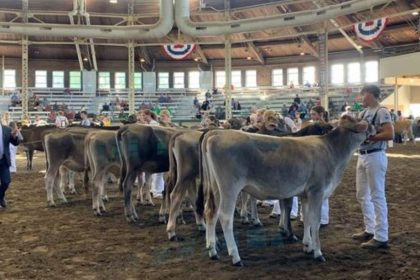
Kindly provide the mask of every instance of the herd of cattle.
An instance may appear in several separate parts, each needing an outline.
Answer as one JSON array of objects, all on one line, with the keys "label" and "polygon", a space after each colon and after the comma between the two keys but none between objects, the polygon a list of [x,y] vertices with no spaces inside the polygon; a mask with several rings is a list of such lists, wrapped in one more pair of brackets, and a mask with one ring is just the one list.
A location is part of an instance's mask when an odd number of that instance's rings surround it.
[{"label": "herd of cattle", "polygon": [[[143,189],[151,173],[167,172],[164,196],[159,213],[159,221],[165,221],[168,213],[167,232],[169,240],[177,240],[176,229],[176,220],[182,210],[181,206],[185,196],[191,200],[199,230],[206,231],[206,243],[211,259],[217,259],[215,226],[218,220],[221,224],[228,249],[234,265],[242,265],[233,234],[233,218],[238,196],[242,191],[242,219],[248,220],[247,202],[250,202],[251,218],[254,224],[261,224],[256,209],[256,199],[279,199],[282,211],[279,227],[286,240],[297,240],[293,233],[289,217],[293,196],[299,195],[302,200],[304,223],[304,252],[313,252],[316,260],[325,261],[320,248],[319,232],[321,204],[324,198],[329,197],[339,183],[345,168],[353,153],[369,134],[368,123],[344,116],[332,130],[318,125],[310,125],[299,132],[285,137],[266,136],[239,131],[218,129],[206,131],[135,124],[103,129],[75,127],[64,128],[42,127],[23,128],[24,145],[27,155],[27,169],[32,169],[33,150],[45,151],[47,169],[45,179],[48,206],[55,206],[54,191],[59,199],[66,202],[63,190],[66,183],[74,192],[74,182],[66,180],[64,174],[83,173],[85,187],[92,186],[92,205],[94,213],[99,216],[105,211],[106,196],[104,187],[112,171],[120,176],[120,187],[123,192],[125,216],[129,222],[137,222],[138,216],[132,197],[132,190],[137,177],[139,187],[137,199],[143,201]],[[146,191],[146,200],[152,202],[150,191]],[[401,125],[400,132],[406,132],[407,126]]]}]

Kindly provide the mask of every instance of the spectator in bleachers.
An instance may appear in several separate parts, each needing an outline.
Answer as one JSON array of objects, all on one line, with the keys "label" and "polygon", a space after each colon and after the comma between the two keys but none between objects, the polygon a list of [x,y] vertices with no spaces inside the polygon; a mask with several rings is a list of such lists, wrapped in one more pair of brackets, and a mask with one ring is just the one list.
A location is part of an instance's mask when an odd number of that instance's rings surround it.
[{"label": "spectator in bleachers", "polygon": [[100,120],[102,124],[103,127],[107,127],[111,126],[111,122],[110,118],[106,115],[101,115],[101,119]]},{"label": "spectator in bleachers", "polygon": [[309,99],[306,105],[308,113],[309,111],[310,113],[311,108],[314,106],[314,102],[313,102],[312,98],[309,98]]},{"label": "spectator in bleachers", "polygon": [[213,88],[212,91],[212,95],[216,95],[219,94],[218,89],[217,88]]},{"label": "spectator in bleachers", "polygon": [[301,103],[301,100],[298,94],[297,93],[293,101],[295,103],[298,105]]},{"label": "spectator in bleachers", "polygon": [[195,106],[199,106],[199,101],[197,97],[198,96],[195,96],[193,101],[193,105]]},{"label": "spectator in bleachers", "polygon": [[60,110],[57,117],[56,115],[55,122],[56,127],[61,128],[65,128],[69,125],[69,121],[68,121],[67,117],[64,116],[64,112]]},{"label": "spectator in bleachers", "polygon": [[282,116],[285,117],[288,113],[288,108],[286,104],[284,103],[283,103],[281,111],[282,112]]},{"label": "spectator in bleachers", "polygon": [[14,91],[11,96],[11,105],[12,107],[16,107],[18,104],[20,100],[20,99],[17,92],[15,91]]},{"label": "spectator in bleachers", "polygon": [[109,110],[110,112],[110,108],[109,105],[105,102],[102,107],[102,111],[108,112]]},{"label": "spectator in bleachers", "polygon": [[298,107],[297,103],[294,102],[289,108],[288,113],[289,116],[294,117],[295,113],[298,109]]},{"label": "spectator in bleachers", "polygon": [[304,87],[309,88],[311,87],[311,83],[310,85],[309,81],[305,81],[304,83]]},{"label": "spectator in bleachers", "polygon": [[289,87],[291,89],[295,88],[295,86],[292,80],[291,82],[290,80]]},{"label": "spectator in bleachers", "polygon": [[47,122],[50,123],[55,123],[56,117],[57,115],[55,111],[51,110],[50,111],[50,112],[48,116]]},{"label": "spectator in bleachers", "polygon": [[171,116],[170,112],[166,109],[165,109],[161,111],[159,117],[159,122],[161,126],[168,127],[175,127],[175,126],[171,121]]},{"label": "spectator in bleachers", "polygon": [[55,101],[52,108],[54,112],[55,110],[55,112],[59,111],[59,106],[57,102],[58,101]]},{"label": "spectator in bleachers", "polygon": [[43,106],[44,110],[48,110],[46,109],[49,105],[49,102],[47,98],[47,97],[44,96],[41,103],[42,103],[42,108]]},{"label": "spectator in bleachers", "polygon": [[232,99],[232,109],[235,110],[241,110],[241,106],[238,100],[235,100],[233,97]]},{"label": "spectator in bleachers", "polygon": [[31,122],[29,116],[26,114],[22,116],[21,125],[25,127],[27,127],[31,126]]},{"label": "spectator in bleachers", "polygon": [[160,94],[159,99],[158,97],[158,102],[161,103],[165,103],[166,101],[165,96],[164,98],[163,94]]},{"label": "spectator in bleachers", "polygon": [[299,112],[301,120],[302,119],[304,119],[307,114],[307,109],[306,105],[302,102],[301,102],[298,107],[297,111]]},{"label": "spectator in bleachers", "polygon": [[209,100],[206,99],[202,104],[201,106],[201,110],[206,111],[208,111],[210,108],[210,104]]},{"label": "spectator in bleachers", "polygon": [[172,102],[172,97],[170,95],[166,94],[166,103],[168,103]]},{"label": "spectator in bleachers", "polygon": [[81,111],[80,113],[82,120],[80,123],[80,126],[85,127],[90,127],[91,125],[91,123],[88,117],[88,115],[86,111]]},{"label": "spectator in bleachers", "polygon": [[205,94],[205,98],[208,100],[212,98],[212,93],[211,95],[210,90],[207,90]]},{"label": "spectator in bleachers", "polygon": [[47,122],[45,120],[41,119],[42,118],[38,115],[35,116],[35,120],[33,124],[33,125],[37,127],[42,126],[46,126],[47,124]]},{"label": "spectator in bleachers", "polygon": [[350,105],[347,103],[349,102],[345,101],[342,106],[341,108],[341,112],[345,112],[346,111],[346,107]]}]

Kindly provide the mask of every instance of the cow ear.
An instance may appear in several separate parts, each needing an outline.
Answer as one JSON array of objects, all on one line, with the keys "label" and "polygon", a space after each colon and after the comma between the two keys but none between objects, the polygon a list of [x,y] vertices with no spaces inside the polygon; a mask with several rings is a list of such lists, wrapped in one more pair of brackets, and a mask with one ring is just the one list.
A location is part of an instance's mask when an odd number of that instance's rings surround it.
[{"label": "cow ear", "polygon": [[355,129],[359,132],[366,132],[369,126],[369,124],[365,121],[361,121],[355,125]]}]

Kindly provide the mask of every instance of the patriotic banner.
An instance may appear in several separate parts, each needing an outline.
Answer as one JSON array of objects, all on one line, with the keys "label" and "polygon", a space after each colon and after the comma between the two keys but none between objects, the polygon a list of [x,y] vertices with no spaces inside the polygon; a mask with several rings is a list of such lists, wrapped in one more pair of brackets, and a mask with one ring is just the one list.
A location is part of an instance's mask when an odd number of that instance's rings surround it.
[{"label": "patriotic banner", "polygon": [[167,55],[173,59],[178,60],[184,59],[186,57],[190,54],[191,54],[195,47],[195,44],[174,44],[172,45],[163,45],[162,47],[164,51]]},{"label": "patriotic banner", "polygon": [[364,41],[369,42],[373,41],[374,40],[379,37],[386,27],[387,21],[386,17],[374,20],[356,24],[353,27],[355,33],[356,33],[357,37]]}]

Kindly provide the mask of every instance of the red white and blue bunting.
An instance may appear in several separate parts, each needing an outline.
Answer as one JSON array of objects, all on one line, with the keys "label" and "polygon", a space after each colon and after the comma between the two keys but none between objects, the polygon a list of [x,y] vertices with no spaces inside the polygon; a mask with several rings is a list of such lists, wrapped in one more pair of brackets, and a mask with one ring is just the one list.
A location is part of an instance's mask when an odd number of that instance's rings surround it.
[{"label": "red white and blue bunting", "polygon": [[358,38],[359,38],[364,41],[369,42],[373,41],[374,40],[379,37],[384,30],[386,26],[387,22],[387,18],[382,18],[374,20],[360,23],[354,25],[354,30]]},{"label": "red white and blue bunting", "polygon": [[193,52],[194,48],[195,48],[195,44],[173,44],[171,45],[163,45],[162,47],[164,51],[167,55],[173,59],[178,60],[184,59],[186,57]]}]

